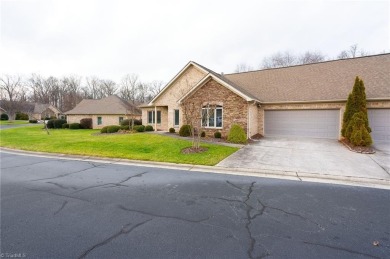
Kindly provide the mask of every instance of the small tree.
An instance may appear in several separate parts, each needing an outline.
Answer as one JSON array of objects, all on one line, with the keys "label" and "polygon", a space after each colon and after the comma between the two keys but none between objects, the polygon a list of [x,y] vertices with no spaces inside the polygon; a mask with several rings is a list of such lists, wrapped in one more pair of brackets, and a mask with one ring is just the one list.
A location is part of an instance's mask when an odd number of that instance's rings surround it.
[{"label": "small tree", "polygon": [[247,142],[247,137],[245,132],[241,126],[237,124],[233,124],[228,134],[227,140],[230,142],[240,144],[246,144]]},{"label": "small tree", "polygon": [[[345,111],[343,117],[343,123],[341,132],[343,137],[344,137],[352,143],[351,139],[352,135],[361,134],[353,132],[357,130],[360,132],[367,131],[368,135],[371,131],[369,124],[366,103],[366,98],[365,89],[363,81],[356,77],[354,86],[351,93],[349,94],[347,102]],[[365,130],[361,129],[361,119]]]},{"label": "small tree", "polygon": [[360,112],[354,114],[348,125],[347,129],[347,133],[349,141],[354,145],[357,146],[368,146],[372,144],[372,139],[365,125],[367,119],[364,113],[360,111]]}]

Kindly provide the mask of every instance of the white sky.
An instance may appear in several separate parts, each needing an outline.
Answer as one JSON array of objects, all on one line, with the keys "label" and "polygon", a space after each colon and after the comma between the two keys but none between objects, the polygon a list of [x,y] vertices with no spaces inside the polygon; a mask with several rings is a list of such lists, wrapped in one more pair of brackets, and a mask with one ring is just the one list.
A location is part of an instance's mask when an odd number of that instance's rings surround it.
[{"label": "white sky", "polygon": [[206,0],[190,1],[148,0],[144,1],[86,0],[45,0],[0,0],[1,27],[0,50],[0,73],[28,75],[35,73],[58,76],[73,74],[84,76],[96,76],[118,82],[126,73],[137,73],[142,81],[161,80],[167,82],[191,59],[219,73],[233,72],[237,64],[242,63],[258,68],[264,57],[271,55],[278,51],[288,50],[298,54],[308,50],[319,51],[331,58],[336,57],[339,52],[356,43],[360,48],[373,53],[390,52],[390,1],[258,1],[232,0],[216,1]]}]

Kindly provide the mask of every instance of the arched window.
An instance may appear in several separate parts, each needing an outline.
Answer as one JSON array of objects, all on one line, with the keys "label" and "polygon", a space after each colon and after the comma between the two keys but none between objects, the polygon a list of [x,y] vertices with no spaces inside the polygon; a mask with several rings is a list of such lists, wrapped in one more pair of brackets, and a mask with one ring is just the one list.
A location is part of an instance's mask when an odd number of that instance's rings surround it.
[{"label": "arched window", "polygon": [[202,127],[211,128],[222,128],[223,126],[223,107],[219,105],[207,105],[202,108]]}]

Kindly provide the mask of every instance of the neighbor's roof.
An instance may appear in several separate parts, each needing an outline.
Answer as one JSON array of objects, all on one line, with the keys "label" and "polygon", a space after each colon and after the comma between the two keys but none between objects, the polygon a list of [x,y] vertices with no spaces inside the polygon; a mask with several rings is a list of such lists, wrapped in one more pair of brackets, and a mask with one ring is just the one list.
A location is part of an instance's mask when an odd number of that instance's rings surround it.
[{"label": "neighbor's roof", "polygon": [[300,65],[282,68],[268,69],[256,71],[223,75],[225,78],[250,93],[262,102],[277,102],[322,101],[346,100],[353,87],[355,78],[357,76],[364,81],[367,99],[390,99],[390,54],[381,54],[379,55],[337,60],[304,65]]},{"label": "neighbor's roof", "polygon": [[140,110],[126,101],[122,99],[115,95],[97,100],[91,99],[84,99],[73,109],[64,114],[71,115],[120,115],[132,113],[137,114],[141,114]]},{"label": "neighbor's roof", "polygon": [[33,111],[34,115],[36,113],[41,113],[45,111],[45,110],[49,108],[53,110],[57,113],[61,113],[58,109],[50,104],[46,104],[36,103],[34,105],[34,113]]}]

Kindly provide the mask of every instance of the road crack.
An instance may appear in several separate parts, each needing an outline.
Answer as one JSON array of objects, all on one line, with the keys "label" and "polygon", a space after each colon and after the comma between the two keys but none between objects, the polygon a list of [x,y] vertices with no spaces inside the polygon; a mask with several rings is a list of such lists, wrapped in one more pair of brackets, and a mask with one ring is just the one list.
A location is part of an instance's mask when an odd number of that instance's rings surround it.
[{"label": "road crack", "polygon": [[354,254],[361,255],[372,258],[376,258],[380,259],[380,257],[375,256],[368,254],[356,251],[341,247],[324,244],[317,243],[305,241],[302,242],[305,244],[319,246],[324,247],[341,251],[350,252],[348,253]]},{"label": "road crack", "polygon": [[152,220],[153,219],[149,219],[147,220],[137,224],[126,230],[126,228],[130,226],[131,224],[131,223],[124,225],[120,231],[116,233],[104,240],[94,245],[81,254],[78,258],[80,259],[84,258],[92,251],[97,248],[105,245],[122,235],[128,234],[130,233],[137,228],[143,225]]},{"label": "road crack", "polygon": [[171,219],[183,221],[191,223],[201,223],[210,219],[210,217],[205,218],[197,220],[188,219],[180,217],[174,216],[165,215],[161,215],[153,213],[140,210],[133,209],[127,208],[122,205],[118,205],[118,208],[125,211],[138,213],[141,214],[154,217],[161,218]]},{"label": "road crack", "polygon": [[68,202],[69,201],[64,201],[62,205],[53,215],[55,215],[59,213],[66,205]]},{"label": "road crack", "polygon": [[74,199],[90,203],[91,201],[81,198],[70,196],[71,195],[60,194],[46,190],[42,190],[36,189],[26,188],[32,191],[39,192],[47,193],[53,195],[63,197]]}]

